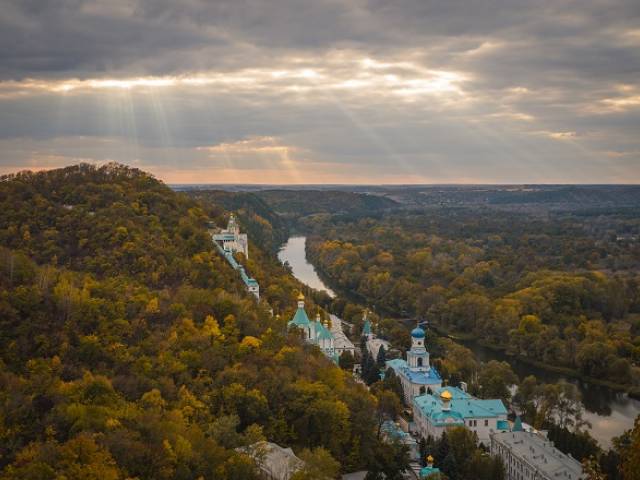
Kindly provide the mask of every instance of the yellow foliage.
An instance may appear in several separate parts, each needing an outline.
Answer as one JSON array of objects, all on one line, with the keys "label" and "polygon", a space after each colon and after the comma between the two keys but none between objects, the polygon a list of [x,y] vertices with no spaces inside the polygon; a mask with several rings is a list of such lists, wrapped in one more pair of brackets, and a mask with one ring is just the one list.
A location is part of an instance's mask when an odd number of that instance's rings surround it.
[{"label": "yellow foliage", "polygon": [[217,338],[221,336],[221,331],[218,323],[216,319],[211,315],[207,315],[205,319],[203,329],[203,333],[206,335],[212,336],[213,338]]},{"label": "yellow foliage", "polygon": [[159,313],[160,309],[159,308],[159,302],[157,298],[152,298],[147,304],[145,309],[146,313],[150,314],[154,314]]},{"label": "yellow foliage", "polygon": [[258,348],[261,346],[262,342],[261,340],[255,337],[251,336],[245,336],[241,342],[241,346],[245,347],[254,348]]},{"label": "yellow foliage", "polygon": [[297,348],[289,346],[285,346],[281,348],[281,349],[274,357],[276,361],[281,362],[285,360],[288,357],[293,355],[298,351]]},{"label": "yellow foliage", "polygon": [[117,428],[121,426],[121,422],[117,419],[113,418],[108,418],[105,423],[105,426],[109,429],[113,429]]}]

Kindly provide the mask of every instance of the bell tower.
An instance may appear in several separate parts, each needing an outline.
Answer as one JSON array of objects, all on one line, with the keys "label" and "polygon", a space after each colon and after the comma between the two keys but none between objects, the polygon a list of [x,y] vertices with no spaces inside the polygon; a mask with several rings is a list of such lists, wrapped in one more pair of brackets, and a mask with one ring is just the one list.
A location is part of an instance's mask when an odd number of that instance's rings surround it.
[{"label": "bell tower", "polygon": [[429,359],[429,354],[426,350],[425,345],[425,331],[418,325],[411,333],[412,344],[411,348],[407,353],[407,362],[411,370],[416,371],[421,371],[426,372],[430,370]]}]

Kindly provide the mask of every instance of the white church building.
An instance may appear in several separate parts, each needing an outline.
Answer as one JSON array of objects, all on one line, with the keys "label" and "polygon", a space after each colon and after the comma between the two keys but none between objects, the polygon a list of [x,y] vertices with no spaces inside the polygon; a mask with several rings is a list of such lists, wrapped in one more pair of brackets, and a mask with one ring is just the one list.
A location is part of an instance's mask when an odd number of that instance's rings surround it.
[{"label": "white church building", "polygon": [[412,348],[406,353],[406,359],[393,359],[386,362],[387,368],[391,368],[400,379],[406,403],[412,407],[415,430],[424,438],[432,436],[438,439],[447,428],[463,426],[477,434],[479,440],[489,446],[491,434],[508,431],[507,411],[501,399],[478,399],[457,387],[443,386],[441,377],[435,368],[430,365],[428,352],[425,346],[425,331],[418,326],[411,333]]},{"label": "white church building", "polygon": [[434,391],[442,386],[442,380],[436,369],[430,366],[428,353],[425,346],[425,331],[418,326],[411,331],[411,338],[412,342],[411,349],[406,353],[407,359],[394,359],[386,361],[386,367],[393,369],[394,373],[400,378],[406,403],[411,405],[413,397]]},{"label": "white church building", "polygon": [[239,225],[234,214],[231,214],[228,223],[227,228],[222,230],[218,233],[213,235],[213,239],[221,244],[223,250],[233,253],[244,253],[245,258],[249,259],[248,237],[246,233],[244,234],[240,233]]},{"label": "white church building", "polygon": [[248,245],[248,235],[240,233],[239,226],[235,216],[231,213],[227,228],[211,234],[214,244],[220,253],[239,274],[247,290],[254,295],[259,301],[260,297],[260,290],[259,283],[247,273],[244,267],[237,262],[234,256],[235,253],[242,253],[247,260],[249,254]]},{"label": "white church building", "polygon": [[310,320],[305,310],[305,297],[301,292],[298,298],[298,308],[293,318],[288,323],[288,328],[295,327],[302,331],[305,341],[318,346],[325,355],[336,363],[338,362],[338,357],[335,346],[335,338],[327,319],[323,325],[318,312],[315,321]]}]

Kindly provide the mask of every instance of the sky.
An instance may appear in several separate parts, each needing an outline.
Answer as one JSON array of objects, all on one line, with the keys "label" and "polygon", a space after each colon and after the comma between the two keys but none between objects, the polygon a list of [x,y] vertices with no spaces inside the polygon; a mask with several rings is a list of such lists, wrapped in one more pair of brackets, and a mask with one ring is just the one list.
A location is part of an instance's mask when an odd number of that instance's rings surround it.
[{"label": "sky", "polygon": [[343,183],[347,184],[472,183],[640,183],[640,2],[636,0],[212,0],[0,0],[0,173],[55,168],[81,162],[100,163],[115,161],[141,168],[170,183]]}]

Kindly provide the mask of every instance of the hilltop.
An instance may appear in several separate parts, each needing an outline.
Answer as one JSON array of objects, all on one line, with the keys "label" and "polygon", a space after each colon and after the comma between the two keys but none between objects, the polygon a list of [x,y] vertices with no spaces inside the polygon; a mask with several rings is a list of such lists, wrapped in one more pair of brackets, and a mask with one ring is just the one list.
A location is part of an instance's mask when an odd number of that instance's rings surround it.
[{"label": "hilltop", "polygon": [[271,190],[261,191],[256,193],[279,214],[288,219],[292,219],[320,213],[326,213],[347,215],[370,214],[399,206],[396,202],[388,198],[360,193],[334,190],[304,190],[296,191],[284,190]]}]

